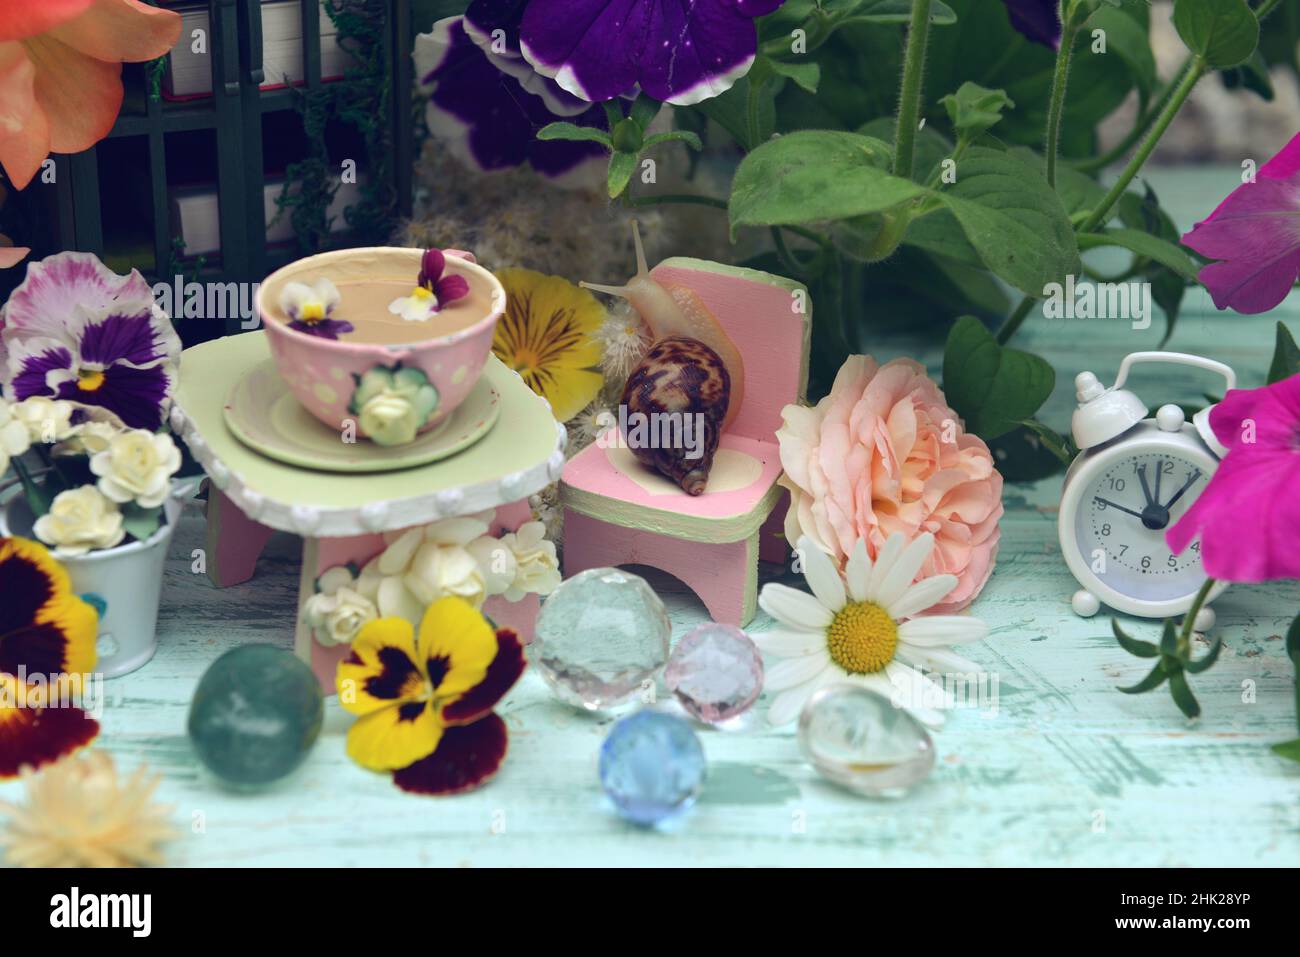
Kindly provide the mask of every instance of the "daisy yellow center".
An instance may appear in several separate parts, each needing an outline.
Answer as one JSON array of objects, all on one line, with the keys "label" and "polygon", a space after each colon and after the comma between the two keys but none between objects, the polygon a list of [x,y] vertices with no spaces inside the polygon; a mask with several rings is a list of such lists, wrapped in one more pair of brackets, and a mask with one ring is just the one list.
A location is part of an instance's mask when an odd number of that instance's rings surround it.
[{"label": "daisy yellow center", "polygon": [[867,674],[881,671],[893,659],[898,640],[897,625],[888,613],[877,604],[869,602],[849,602],[837,613],[827,629],[827,650],[832,660],[850,674]]},{"label": "daisy yellow center", "polygon": [[80,390],[90,392],[96,391],[102,387],[105,381],[105,376],[103,372],[99,370],[82,369],[78,371],[78,378],[77,385]]},{"label": "daisy yellow center", "polygon": [[314,323],[322,320],[325,316],[324,304],[317,302],[309,302],[302,306],[300,316],[301,320],[308,323]]},{"label": "daisy yellow center", "polygon": [[426,287],[418,286],[412,292],[411,297],[419,301],[426,301],[434,298],[434,293]]}]

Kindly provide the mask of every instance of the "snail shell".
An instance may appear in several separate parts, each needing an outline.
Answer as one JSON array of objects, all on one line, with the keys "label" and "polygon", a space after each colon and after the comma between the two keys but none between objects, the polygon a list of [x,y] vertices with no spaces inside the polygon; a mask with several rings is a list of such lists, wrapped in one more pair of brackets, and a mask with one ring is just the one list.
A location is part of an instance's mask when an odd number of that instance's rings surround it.
[{"label": "snail shell", "polygon": [[740,352],[711,311],[693,290],[675,283],[663,283],[651,277],[639,231],[634,220],[633,231],[638,273],[622,287],[580,283],[586,288],[627,299],[644,320],[654,340],[651,348],[630,376],[622,398],[628,412],[659,412],[698,413],[706,429],[703,455],[694,457],[698,448],[693,441],[690,448],[637,448],[631,437],[626,438],[639,460],[673,479],[693,496],[703,492],[722,431],[731,423],[743,402],[744,368]]},{"label": "snail shell", "polygon": [[670,337],[656,342],[629,377],[621,400],[627,411],[624,439],[638,460],[674,480],[691,496],[704,493],[730,403],[731,377],[719,354],[701,341],[686,337]]}]

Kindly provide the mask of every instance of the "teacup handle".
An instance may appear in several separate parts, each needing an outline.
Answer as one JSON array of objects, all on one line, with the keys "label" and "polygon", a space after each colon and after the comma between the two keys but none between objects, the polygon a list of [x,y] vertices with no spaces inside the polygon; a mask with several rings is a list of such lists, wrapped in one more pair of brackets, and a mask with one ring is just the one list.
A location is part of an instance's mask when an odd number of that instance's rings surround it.
[{"label": "teacup handle", "polygon": [[444,250],[445,255],[462,259],[472,264],[477,264],[477,260],[473,253],[467,251],[451,249]]}]

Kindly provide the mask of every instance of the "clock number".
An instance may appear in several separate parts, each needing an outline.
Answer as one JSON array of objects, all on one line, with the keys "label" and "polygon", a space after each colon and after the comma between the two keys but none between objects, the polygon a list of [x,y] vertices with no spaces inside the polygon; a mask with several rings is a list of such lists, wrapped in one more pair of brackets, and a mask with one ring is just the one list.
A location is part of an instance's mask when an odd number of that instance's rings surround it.
[{"label": "clock number", "polygon": [[1190,546],[1193,551],[1199,553],[1201,549],[1201,543],[1198,541],[1194,541]]},{"label": "clock number", "polygon": [[1161,471],[1165,474],[1172,474],[1174,470],[1174,464],[1172,460],[1165,460],[1162,464]]},{"label": "clock number", "polygon": [[1126,484],[1125,479],[1112,477],[1108,479],[1110,489],[1114,491],[1124,491]]},{"label": "clock number", "polygon": [[1140,560],[1141,567],[1145,570],[1150,568],[1151,564],[1151,560],[1150,556],[1145,556]]},{"label": "clock number", "polygon": [[1176,568],[1178,563],[1176,556],[1172,554],[1170,554],[1167,559],[1167,565],[1171,568]]},{"label": "clock number", "polygon": [[1103,537],[1108,537],[1111,533],[1111,527],[1109,523],[1105,523],[1101,526],[1100,533]]},{"label": "clock number", "polygon": [[1127,544],[1119,545],[1120,552],[1119,553],[1120,557],[1123,557],[1127,551],[1129,547]]}]

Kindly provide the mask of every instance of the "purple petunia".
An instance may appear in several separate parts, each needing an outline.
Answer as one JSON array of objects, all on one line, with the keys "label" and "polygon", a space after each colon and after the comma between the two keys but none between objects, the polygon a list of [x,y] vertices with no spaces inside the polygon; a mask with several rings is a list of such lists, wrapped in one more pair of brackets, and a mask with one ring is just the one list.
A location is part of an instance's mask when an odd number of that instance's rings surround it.
[{"label": "purple petunia", "polygon": [[1059,49],[1062,27],[1059,17],[1059,0],[1003,0],[1008,12],[1012,26],[1025,37],[1030,40],[1055,50]]},{"label": "purple petunia", "polygon": [[435,24],[431,33],[417,36],[415,55],[418,72],[431,95],[425,116],[431,132],[464,164],[483,171],[509,170],[525,163],[563,185],[573,181],[584,186],[606,151],[599,143],[537,140],[536,133],[544,126],[560,120],[600,129],[608,128],[604,111],[563,91],[555,82],[537,74],[517,52],[517,16],[508,3],[475,4],[469,9],[478,19],[451,17]]},{"label": "purple petunia", "polygon": [[520,23],[520,48],[523,55],[540,73],[552,77],[566,90],[589,101],[600,102],[640,90],[655,99],[677,105],[691,105],[723,93],[748,72],[757,52],[757,33],[753,20],[777,10],[785,0],[630,0],[530,0]]},{"label": "purple petunia", "polygon": [[156,306],[150,287],[137,270],[125,277],[116,275],[91,254],[66,251],[29,265],[25,281],[14,291],[3,311],[0,357],[6,397],[17,402],[32,396],[54,397],[109,410],[128,427],[155,430],[162,426],[176,378],[181,344],[166,315]]}]

